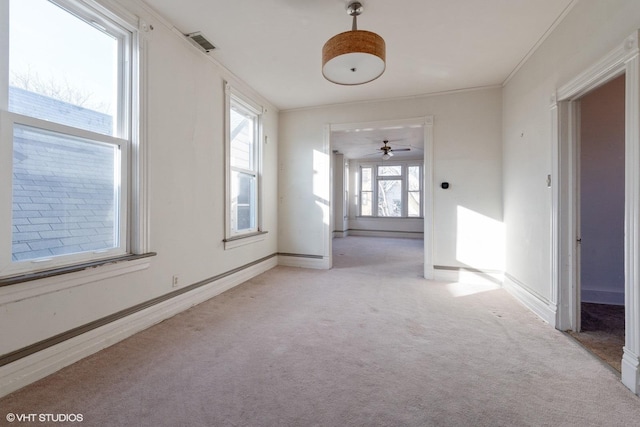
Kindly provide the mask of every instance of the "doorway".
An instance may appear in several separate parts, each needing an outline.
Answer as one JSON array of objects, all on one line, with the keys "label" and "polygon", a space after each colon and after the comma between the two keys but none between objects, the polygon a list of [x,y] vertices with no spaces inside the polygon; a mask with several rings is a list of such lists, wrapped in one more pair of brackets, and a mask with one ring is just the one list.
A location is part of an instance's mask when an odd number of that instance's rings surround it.
[{"label": "doorway", "polygon": [[577,260],[576,285],[576,326],[571,333],[579,342],[619,372],[623,353],[624,339],[624,266],[625,140],[625,76],[621,75],[586,94],[577,100],[578,120],[576,187]]},{"label": "doorway", "polygon": [[576,169],[579,164],[576,154],[579,137],[579,100],[585,95],[622,75],[625,79],[625,105],[624,230],[624,309],[625,313],[623,354],[621,362],[621,382],[635,394],[640,394],[640,258],[638,251],[640,245],[640,154],[640,32],[635,31],[601,59],[578,74],[553,94],[551,108],[552,168],[548,179],[551,189],[552,208],[551,217],[551,274],[552,296],[549,304],[555,315],[550,318],[556,328],[562,330],[579,330],[578,307],[582,301],[579,291],[579,266],[577,241],[579,237],[576,214],[578,208],[577,179]]},{"label": "doorway", "polygon": [[[358,197],[353,185],[358,181],[354,174],[359,169],[350,167],[350,172],[343,166],[351,159],[367,159],[368,155],[373,162],[387,152],[379,147],[396,144],[393,155],[394,159],[399,159],[409,170],[411,161],[421,161],[420,185],[423,209],[419,229],[413,230],[411,218],[394,222],[396,228],[385,230],[394,234],[409,234],[420,232],[423,238],[424,278],[433,280],[433,175],[433,116],[416,118],[375,122],[369,122],[327,125],[325,135],[330,145],[332,178],[331,193],[330,226],[327,230],[328,251],[333,265],[333,248],[332,239],[334,235],[349,236],[350,226],[341,222],[345,211],[350,212],[352,218],[359,211],[353,200]],[[338,206],[343,199],[346,206]],[[360,230],[366,234],[371,230]]]}]

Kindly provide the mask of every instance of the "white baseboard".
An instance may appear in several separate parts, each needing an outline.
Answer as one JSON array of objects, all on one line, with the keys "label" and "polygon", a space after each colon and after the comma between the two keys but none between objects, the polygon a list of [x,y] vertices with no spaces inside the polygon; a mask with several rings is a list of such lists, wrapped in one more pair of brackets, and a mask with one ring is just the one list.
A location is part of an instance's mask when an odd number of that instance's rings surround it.
[{"label": "white baseboard", "polygon": [[105,325],[18,360],[4,366],[0,367],[0,397],[4,396],[105,348],[112,345],[177,314],[209,299],[246,281],[276,266],[277,262],[276,257],[272,257],[267,260],[215,281]]},{"label": "white baseboard", "polygon": [[581,302],[615,305],[625,305],[624,296],[624,292],[601,291],[599,290],[587,290],[583,288],[581,292]]},{"label": "white baseboard", "polygon": [[623,349],[623,356],[621,364],[621,382],[634,393],[640,395],[640,358],[625,346]]},{"label": "white baseboard", "polygon": [[329,263],[329,259],[325,257],[308,257],[300,255],[296,255],[278,254],[278,265],[291,267],[295,267],[317,269],[327,269],[331,268]]},{"label": "white baseboard", "polygon": [[556,320],[557,307],[553,304],[528,290],[521,282],[507,274],[505,274],[505,278],[503,286],[512,296],[550,325],[555,328]]},{"label": "white baseboard", "polygon": [[404,238],[419,239],[423,239],[424,233],[411,232],[393,231],[371,230],[349,230],[348,233],[349,236],[381,237],[396,238]]},{"label": "white baseboard", "polygon": [[435,270],[432,265],[425,264],[424,269],[424,278],[427,280],[436,280]]}]

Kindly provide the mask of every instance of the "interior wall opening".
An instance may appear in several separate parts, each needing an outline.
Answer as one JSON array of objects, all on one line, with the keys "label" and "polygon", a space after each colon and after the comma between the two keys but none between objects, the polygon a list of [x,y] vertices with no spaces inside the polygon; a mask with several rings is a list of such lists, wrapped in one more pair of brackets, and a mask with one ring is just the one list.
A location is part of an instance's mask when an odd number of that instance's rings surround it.
[{"label": "interior wall opening", "polygon": [[[431,175],[430,151],[424,148],[428,145],[425,118],[412,119],[339,125],[330,125],[329,134],[332,164],[331,221],[330,249],[334,266],[338,255],[333,249],[333,238],[360,237],[405,238],[416,240],[424,247],[425,216],[431,218],[431,212],[424,213],[424,208],[432,205],[426,201],[432,196],[425,182]],[[429,152],[429,162],[425,162],[425,152]],[[357,239],[366,243],[368,239]]]}]

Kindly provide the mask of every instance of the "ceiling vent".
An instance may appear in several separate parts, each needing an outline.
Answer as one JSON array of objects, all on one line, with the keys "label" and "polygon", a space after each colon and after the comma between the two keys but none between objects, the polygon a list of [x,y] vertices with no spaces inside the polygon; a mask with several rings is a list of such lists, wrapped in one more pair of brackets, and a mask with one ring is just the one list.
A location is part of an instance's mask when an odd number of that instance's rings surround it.
[{"label": "ceiling vent", "polygon": [[208,53],[216,48],[211,42],[209,42],[201,32],[194,32],[185,35],[191,42],[205,52]]}]

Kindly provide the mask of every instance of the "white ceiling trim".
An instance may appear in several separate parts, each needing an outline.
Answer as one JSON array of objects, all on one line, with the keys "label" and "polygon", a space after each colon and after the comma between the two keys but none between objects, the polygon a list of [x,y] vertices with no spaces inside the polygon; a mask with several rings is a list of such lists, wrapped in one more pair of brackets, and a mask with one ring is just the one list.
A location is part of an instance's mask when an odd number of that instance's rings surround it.
[{"label": "white ceiling trim", "polygon": [[309,111],[335,107],[342,106],[353,106],[386,102],[398,101],[432,97],[456,94],[503,88],[503,84],[498,84],[494,85],[491,85],[459,89],[412,95],[384,98],[364,100],[340,103],[335,103],[322,105],[302,107],[287,109],[281,109],[280,112],[286,112]]},{"label": "white ceiling trim", "polygon": [[527,53],[523,58],[516,66],[507,77],[502,84],[503,87],[507,85],[509,82],[526,63],[529,59],[539,48],[555,29],[565,18],[573,8],[577,4],[579,0],[572,0],[570,4],[566,7],[558,17],[545,32],[531,49]]}]

